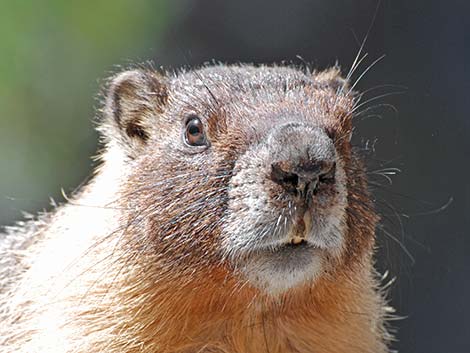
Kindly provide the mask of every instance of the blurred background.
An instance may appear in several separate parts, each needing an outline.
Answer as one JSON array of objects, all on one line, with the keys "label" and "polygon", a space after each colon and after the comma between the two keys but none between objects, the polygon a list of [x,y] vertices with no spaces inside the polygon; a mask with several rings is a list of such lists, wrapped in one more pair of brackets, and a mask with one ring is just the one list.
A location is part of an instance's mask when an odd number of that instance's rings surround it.
[{"label": "blurred background", "polygon": [[[96,153],[97,139],[92,120],[100,103],[97,97],[100,85],[107,76],[131,64],[152,60],[156,67],[174,68],[199,65],[207,61],[308,64],[321,69],[338,62],[347,74],[374,16],[378,1],[360,0],[270,0],[206,1],[76,0],[0,1],[0,224],[7,225],[22,217],[22,211],[35,212],[49,209],[49,197],[62,202],[61,189],[70,194],[89,174],[93,166],[90,157]],[[373,99],[363,108],[372,108],[356,118],[355,144],[364,150],[378,207],[384,219],[379,230],[378,267],[397,279],[391,288],[392,303],[404,319],[392,323],[398,330],[395,348],[401,352],[428,353],[470,353],[470,241],[468,212],[470,208],[469,157],[470,120],[468,114],[470,83],[470,3],[462,1],[382,0],[365,46],[368,55],[352,79],[357,79],[377,58],[386,55],[368,71],[357,86],[360,91],[369,90],[365,98]],[[390,182],[379,171],[393,172],[394,168],[402,170]]]}]

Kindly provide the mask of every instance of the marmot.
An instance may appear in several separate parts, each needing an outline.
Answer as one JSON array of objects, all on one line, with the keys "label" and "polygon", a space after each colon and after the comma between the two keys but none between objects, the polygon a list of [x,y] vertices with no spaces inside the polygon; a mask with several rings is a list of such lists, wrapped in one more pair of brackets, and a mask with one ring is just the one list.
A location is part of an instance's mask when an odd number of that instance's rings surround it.
[{"label": "marmot", "polygon": [[63,205],[35,219],[9,228],[0,248],[0,352],[33,352],[284,353],[289,352],[386,353],[390,338],[385,325],[388,309],[373,266],[374,234],[378,219],[368,190],[364,166],[350,144],[355,96],[336,68],[318,72],[292,67],[219,64],[175,73],[163,73],[143,68],[122,72],[110,80],[99,127],[103,141],[101,163],[90,182]]}]

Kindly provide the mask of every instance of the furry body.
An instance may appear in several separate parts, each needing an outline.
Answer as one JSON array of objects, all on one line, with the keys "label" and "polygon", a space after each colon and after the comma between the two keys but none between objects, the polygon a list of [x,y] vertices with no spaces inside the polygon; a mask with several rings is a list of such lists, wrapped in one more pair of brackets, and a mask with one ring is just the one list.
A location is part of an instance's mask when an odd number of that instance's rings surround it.
[{"label": "furry body", "polygon": [[[367,189],[363,166],[352,150],[349,141],[354,98],[335,70],[322,73],[307,73],[285,67],[217,66],[171,76],[162,76],[152,71],[132,71],[118,75],[110,84],[100,128],[104,139],[102,162],[93,180],[66,204],[37,219],[10,229],[0,248],[0,319],[0,352],[218,352],[235,353],[316,352],[381,353],[387,351],[388,335],[384,327],[387,310],[373,267],[374,232],[377,219]],[[324,203],[312,206],[314,220],[308,240],[322,252],[318,257],[319,269],[307,267],[300,278],[278,286],[272,271],[280,271],[280,282],[299,264],[296,259],[289,259],[289,270],[270,253],[254,252],[238,244],[260,245],[265,234],[289,232],[297,226],[294,208],[284,220],[285,228],[277,228],[268,215],[290,208],[290,200],[277,184],[250,175],[263,175],[272,161],[272,136],[281,136],[292,119],[299,130],[320,129],[331,138],[338,168],[335,184],[315,198]],[[181,143],[182,119],[195,114],[202,117],[210,143],[193,148]],[[330,217],[339,217],[333,234],[339,241],[328,243]],[[247,200],[258,191],[266,200],[261,206]],[[268,156],[252,166],[253,153]],[[268,276],[257,267],[259,263],[269,267]],[[276,153],[287,154],[282,143]],[[326,240],[318,241],[320,232]],[[248,185],[257,186],[252,193]]]}]

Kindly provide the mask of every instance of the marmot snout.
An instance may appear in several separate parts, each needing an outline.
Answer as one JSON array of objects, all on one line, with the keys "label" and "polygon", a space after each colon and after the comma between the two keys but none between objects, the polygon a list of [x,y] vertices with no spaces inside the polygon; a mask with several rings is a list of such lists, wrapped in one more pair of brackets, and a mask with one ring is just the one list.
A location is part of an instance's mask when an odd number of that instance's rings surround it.
[{"label": "marmot snout", "polygon": [[[344,231],[340,228],[336,232],[331,231],[332,227],[345,227],[340,221],[345,219],[346,189],[343,162],[337,155],[333,141],[323,129],[320,122],[311,117],[291,118],[296,114],[285,114],[288,118],[274,120],[272,126],[266,130],[266,136],[249,146],[248,163],[240,169],[240,174],[247,177],[238,182],[238,172],[234,173],[233,179],[237,181],[231,188],[233,207],[246,207],[249,212],[241,214],[235,221],[257,226],[252,232],[233,232],[227,231],[225,247],[233,260],[243,271],[254,285],[273,293],[284,291],[318,275],[328,266],[325,256],[340,257],[344,239]],[[251,160],[254,155],[256,163]]]}]

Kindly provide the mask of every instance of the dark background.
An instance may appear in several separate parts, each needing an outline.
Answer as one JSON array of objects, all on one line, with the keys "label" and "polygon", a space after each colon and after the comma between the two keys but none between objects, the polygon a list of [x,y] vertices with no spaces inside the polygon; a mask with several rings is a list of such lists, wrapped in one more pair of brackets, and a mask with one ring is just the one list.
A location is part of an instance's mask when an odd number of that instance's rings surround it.
[{"label": "dark background", "polygon": [[[291,1],[125,1],[119,0],[70,2],[49,0],[33,2],[13,2],[0,4],[0,224],[9,224],[21,217],[21,211],[35,212],[48,208],[49,196],[61,201],[61,187],[69,194],[90,172],[97,139],[91,121],[100,102],[95,100],[102,80],[121,66],[152,60],[156,66],[171,68],[197,65],[209,61],[270,63],[286,61],[301,65],[303,61],[319,68],[326,68],[337,61],[347,73],[371,24],[377,5],[376,1],[299,0]],[[470,196],[469,170],[469,144],[470,121],[467,110],[469,99],[470,1],[440,1],[382,0],[364,49],[368,55],[352,79],[357,79],[366,68],[385,53],[384,58],[370,69],[357,86],[360,91],[374,88],[365,97],[374,99],[363,108],[380,105],[356,118],[355,144],[365,150],[378,207],[383,217],[379,238],[378,265],[382,272],[388,269],[396,281],[391,287],[392,303],[403,320],[392,322],[398,330],[395,348],[401,352],[432,353],[470,353],[470,259],[470,241],[468,216]],[[392,185],[378,173],[383,168],[398,168],[402,172],[392,177]]]}]

